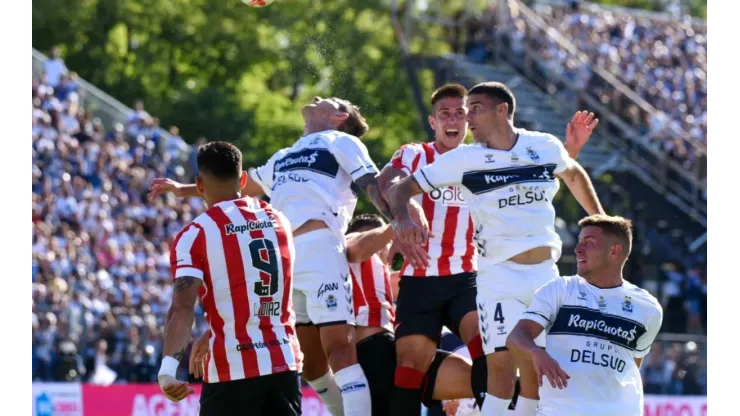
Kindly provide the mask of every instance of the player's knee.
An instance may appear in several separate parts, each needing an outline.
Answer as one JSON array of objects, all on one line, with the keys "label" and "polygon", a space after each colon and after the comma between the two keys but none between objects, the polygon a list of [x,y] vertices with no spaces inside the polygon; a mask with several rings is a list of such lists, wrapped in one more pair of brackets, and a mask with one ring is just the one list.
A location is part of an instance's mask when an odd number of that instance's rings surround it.
[{"label": "player's knee", "polygon": [[436,350],[434,342],[426,337],[418,335],[413,335],[400,338],[396,340],[397,364],[398,367],[409,367],[421,372],[426,372],[434,357]]},{"label": "player's knee", "polygon": [[516,381],[516,367],[511,353],[507,351],[501,351],[487,356],[488,378],[488,382],[489,390],[492,389],[502,395],[513,395]]},{"label": "player's knee", "polygon": [[341,369],[357,363],[357,355],[353,334],[354,328],[348,325],[336,325],[321,328],[321,343],[329,363],[333,371],[338,371]]},{"label": "player's knee", "polygon": [[475,336],[479,334],[478,315],[477,311],[471,311],[464,316],[459,325],[459,333],[462,340],[467,345]]}]

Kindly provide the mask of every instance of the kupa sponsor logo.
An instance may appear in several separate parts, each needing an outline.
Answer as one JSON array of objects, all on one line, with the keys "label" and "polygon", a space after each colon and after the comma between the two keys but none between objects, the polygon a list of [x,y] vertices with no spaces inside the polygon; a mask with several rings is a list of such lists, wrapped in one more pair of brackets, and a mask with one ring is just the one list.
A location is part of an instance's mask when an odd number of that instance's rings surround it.
[{"label": "kupa sponsor logo", "polygon": [[456,206],[466,205],[462,192],[459,188],[455,187],[448,187],[444,189],[435,189],[429,193],[429,197],[434,201],[438,201],[445,205]]},{"label": "kupa sponsor logo", "polygon": [[620,326],[611,326],[604,320],[595,319],[591,320],[582,319],[580,314],[571,314],[568,323],[568,327],[573,327],[582,329],[586,332],[597,332],[621,338],[629,343],[635,340],[637,333],[637,328],[636,324],[631,330],[626,330]]},{"label": "kupa sponsor logo", "polygon": [[248,221],[246,224],[236,225],[232,223],[226,225],[225,227],[226,235],[233,235],[233,234],[249,232],[269,228],[273,228],[274,224],[269,220],[265,220],[263,221]]},{"label": "kupa sponsor logo", "polygon": [[498,204],[500,209],[510,206],[514,206],[527,205],[531,204],[535,202],[544,201],[548,201],[545,195],[545,191],[528,191],[522,194],[513,195],[507,198],[503,198],[498,200]]},{"label": "kupa sponsor logo", "polygon": [[309,155],[304,155],[292,157],[289,156],[284,158],[280,161],[275,164],[274,168],[276,171],[280,171],[288,167],[299,164],[307,166],[311,166],[312,164],[316,163],[318,156],[318,152],[315,152]]},{"label": "kupa sponsor logo", "polygon": [[485,174],[484,178],[487,184],[507,183],[512,180],[517,179],[521,176],[520,175],[516,175],[494,174]]}]

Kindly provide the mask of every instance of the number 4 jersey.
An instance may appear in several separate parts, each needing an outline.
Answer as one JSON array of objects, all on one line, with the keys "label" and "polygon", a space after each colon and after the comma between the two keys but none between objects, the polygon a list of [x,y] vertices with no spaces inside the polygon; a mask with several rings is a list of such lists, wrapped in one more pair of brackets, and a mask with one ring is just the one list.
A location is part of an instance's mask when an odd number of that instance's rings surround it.
[{"label": "number 4 jersey", "polygon": [[301,354],[295,332],[295,314],[292,306],[294,246],[290,228],[285,217],[266,203],[253,198],[246,197],[216,204],[187,225],[175,238],[171,252],[171,265],[174,279],[189,276],[204,280],[199,294],[210,328],[210,350],[206,360],[204,382],[215,383],[262,376],[289,371],[301,371]]},{"label": "number 4 jersey", "polygon": [[563,389],[553,388],[546,380],[540,390],[539,415],[550,416],[610,416],[614,415],[637,416],[642,414],[643,402],[643,389],[640,372],[635,360],[646,356],[661,326],[663,313],[659,302],[646,291],[626,281],[618,287],[602,288],[591,285],[583,277],[574,276],[555,278],[537,291],[523,318],[536,322],[546,329],[546,350],[570,377],[567,387]]}]

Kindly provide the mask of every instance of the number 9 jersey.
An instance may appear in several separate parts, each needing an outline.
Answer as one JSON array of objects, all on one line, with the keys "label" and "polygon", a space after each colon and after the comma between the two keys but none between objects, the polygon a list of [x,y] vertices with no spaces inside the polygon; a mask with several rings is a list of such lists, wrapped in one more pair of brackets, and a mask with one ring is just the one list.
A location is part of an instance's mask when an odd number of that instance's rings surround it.
[{"label": "number 9 jersey", "polygon": [[211,332],[209,353],[206,359],[204,381],[208,383],[223,382],[293,371],[301,372],[301,354],[295,332],[295,315],[292,304],[294,247],[291,229],[285,217],[266,203],[253,198],[246,197],[216,204],[187,225],[175,238],[171,252],[171,265],[174,279],[189,276],[204,279],[199,294]]}]

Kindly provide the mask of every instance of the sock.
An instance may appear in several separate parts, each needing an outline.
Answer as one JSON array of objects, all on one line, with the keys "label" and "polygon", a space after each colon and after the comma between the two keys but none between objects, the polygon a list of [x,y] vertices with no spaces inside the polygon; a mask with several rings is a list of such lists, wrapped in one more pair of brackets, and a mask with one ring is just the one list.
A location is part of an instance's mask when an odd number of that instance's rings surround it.
[{"label": "sock", "polygon": [[330,369],[326,374],[318,379],[311,381],[307,381],[310,386],[314,389],[332,416],[343,416],[343,407],[342,396],[335,379],[334,375]]},{"label": "sock", "polygon": [[391,416],[400,416],[419,415],[421,412],[421,393],[424,373],[409,367],[397,367],[395,373],[395,385],[391,402]]},{"label": "sock", "polygon": [[342,397],[343,407],[345,416],[365,416],[370,415],[372,406],[370,393],[369,384],[363,371],[359,364],[355,364],[335,372],[335,378],[336,382],[339,386]]},{"label": "sock", "polygon": [[483,416],[504,416],[508,409],[511,399],[501,399],[492,395],[487,393],[482,409],[481,414]]},{"label": "sock", "polygon": [[487,388],[487,379],[488,375],[486,358],[482,346],[482,340],[480,335],[476,335],[467,345],[468,350],[473,361],[471,373],[471,385],[475,400],[479,408],[482,408],[483,402],[486,396]]},{"label": "sock", "polygon": [[516,406],[515,411],[515,416],[535,416],[539,400],[524,398],[526,397],[519,396]]}]

